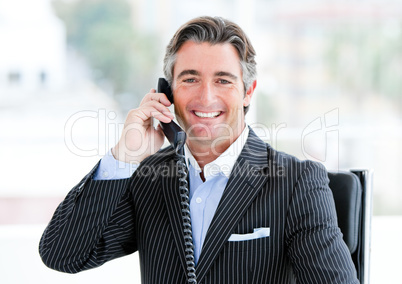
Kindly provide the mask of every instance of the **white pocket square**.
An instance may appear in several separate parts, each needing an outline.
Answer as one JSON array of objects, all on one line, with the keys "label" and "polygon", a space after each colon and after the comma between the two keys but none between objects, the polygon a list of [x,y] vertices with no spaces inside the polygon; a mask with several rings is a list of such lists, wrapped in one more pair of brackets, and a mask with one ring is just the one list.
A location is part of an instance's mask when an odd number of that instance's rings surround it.
[{"label": "white pocket square", "polygon": [[255,228],[253,231],[253,233],[245,234],[232,234],[228,240],[229,241],[244,241],[256,239],[260,238],[269,237],[270,233],[270,228]]}]

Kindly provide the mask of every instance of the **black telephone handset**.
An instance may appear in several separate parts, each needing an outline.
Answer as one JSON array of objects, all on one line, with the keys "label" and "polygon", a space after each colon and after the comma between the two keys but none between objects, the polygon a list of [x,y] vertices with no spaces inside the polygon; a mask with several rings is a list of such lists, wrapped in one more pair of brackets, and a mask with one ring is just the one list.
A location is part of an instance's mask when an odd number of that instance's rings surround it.
[{"label": "black telephone handset", "polygon": [[[164,133],[168,140],[177,152],[182,150],[185,143],[186,138],[186,134],[184,130],[181,129],[179,125],[178,125],[173,121],[169,122],[171,123],[166,123],[160,122],[161,127]],[[167,80],[163,78],[159,78],[157,92],[160,93],[164,93],[167,97],[172,104],[173,102],[173,95],[171,89]]]},{"label": "black telephone handset", "polygon": [[[173,147],[177,155],[177,171],[179,175],[179,187],[183,228],[185,247],[185,252],[187,271],[187,277],[188,283],[198,284],[197,283],[194,254],[194,250],[192,234],[189,199],[189,191],[187,179],[187,170],[184,153],[184,146],[186,138],[186,134],[173,120],[169,123],[160,122],[161,127],[166,137]],[[171,88],[165,78],[160,78],[158,82],[157,92],[165,94],[171,103],[173,103],[173,96]]]}]

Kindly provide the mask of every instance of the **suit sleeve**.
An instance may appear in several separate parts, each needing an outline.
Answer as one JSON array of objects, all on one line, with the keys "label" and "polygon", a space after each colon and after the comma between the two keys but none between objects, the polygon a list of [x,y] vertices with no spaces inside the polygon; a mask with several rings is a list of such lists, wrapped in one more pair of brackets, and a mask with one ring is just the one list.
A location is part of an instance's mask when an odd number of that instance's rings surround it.
[{"label": "suit sleeve", "polygon": [[332,193],[328,185],[328,178],[327,173],[323,166],[315,162],[307,161],[304,169],[296,182],[288,213],[286,236],[288,251],[298,283],[332,283],[336,284],[345,283],[359,283],[356,277],[356,271],[348,249],[342,238],[341,230],[338,227],[335,206],[333,199]]},{"label": "suit sleeve", "polygon": [[128,188],[130,179],[110,180],[93,180],[92,176],[97,167],[97,165],[81,182],[72,189],[58,207],[42,236],[39,245],[39,252],[43,261],[48,267],[62,272],[73,273],[99,266],[109,260],[132,253],[137,250],[134,228],[133,207]]}]

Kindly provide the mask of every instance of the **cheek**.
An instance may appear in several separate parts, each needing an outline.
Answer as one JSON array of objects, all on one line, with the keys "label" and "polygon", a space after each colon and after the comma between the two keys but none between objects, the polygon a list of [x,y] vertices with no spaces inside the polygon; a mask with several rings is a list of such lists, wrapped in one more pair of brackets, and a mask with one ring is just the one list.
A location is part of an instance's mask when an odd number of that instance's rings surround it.
[{"label": "cheek", "polygon": [[185,88],[179,84],[176,84],[175,82],[175,87],[172,89],[173,93],[174,100],[174,104],[181,105],[183,105],[185,102],[188,96],[185,94],[189,92],[185,90]]},{"label": "cheek", "polygon": [[239,109],[244,107],[246,102],[246,97],[243,96],[243,94],[236,93],[236,94],[227,99],[225,99],[225,102],[230,108],[235,109],[233,108]]},{"label": "cheek", "polygon": [[181,117],[183,117],[185,112],[185,109],[187,104],[184,100],[184,99],[179,96],[176,96],[174,102],[174,109],[176,116]]}]

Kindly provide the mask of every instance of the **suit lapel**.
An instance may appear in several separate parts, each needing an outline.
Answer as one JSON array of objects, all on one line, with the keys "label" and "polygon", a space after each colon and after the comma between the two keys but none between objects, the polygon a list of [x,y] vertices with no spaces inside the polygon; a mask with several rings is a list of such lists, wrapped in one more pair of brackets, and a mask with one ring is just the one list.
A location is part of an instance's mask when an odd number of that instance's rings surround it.
[{"label": "suit lapel", "polygon": [[197,277],[199,282],[203,278],[229,238],[234,228],[238,223],[257,195],[267,180],[266,168],[268,167],[267,156],[267,146],[250,128],[250,133],[247,141],[235,165],[213,219],[207,233],[197,267]]}]

